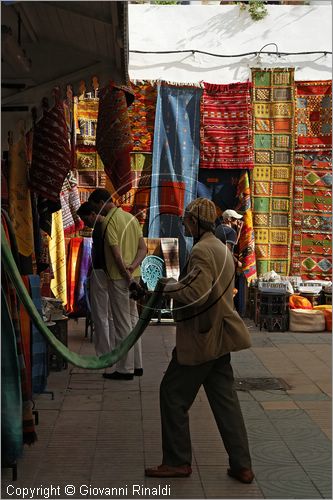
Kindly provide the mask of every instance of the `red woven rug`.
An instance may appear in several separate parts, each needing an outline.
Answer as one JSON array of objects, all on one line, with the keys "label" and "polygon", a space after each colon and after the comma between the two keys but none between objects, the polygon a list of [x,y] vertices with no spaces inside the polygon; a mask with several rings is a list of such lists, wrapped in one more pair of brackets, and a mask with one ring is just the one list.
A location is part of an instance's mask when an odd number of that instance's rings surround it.
[{"label": "red woven rug", "polygon": [[331,148],[332,142],[332,83],[330,79],[325,81],[300,81],[296,82],[296,139],[295,149],[306,151],[312,150],[321,151]]},{"label": "red woven rug", "polygon": [[250,92],[251,82],[220,85],[204,83],[204,89],[201,104],[201,123],[200,168],[237,168],[252,169],[254,165],[252,129],[252,113]]},{"label": "red woven rug", "polygon": [[128,110],[131,126],[133,142],[134,144],[133,151],[142,152],[152,152],[153,137],[155,117],[155,113],[157,96],[157,91],[156,87],[147,82],[143,82],[140,84],[132,84],[132,87],[135,93],[135,100]]}]

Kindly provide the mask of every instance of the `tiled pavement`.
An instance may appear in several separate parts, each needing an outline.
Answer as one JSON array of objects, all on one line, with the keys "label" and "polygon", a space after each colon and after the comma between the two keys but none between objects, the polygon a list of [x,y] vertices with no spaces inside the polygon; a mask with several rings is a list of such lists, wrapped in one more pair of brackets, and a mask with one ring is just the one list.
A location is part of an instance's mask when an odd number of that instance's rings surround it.
[{"label": "tiled pavement", "polygon": [[[53,401],[46,393],[35,400],[39,412],[38,441],[34,446],[25,449],[23,458],[18,462],[18,481],[12,482],[10,469],[2,469],[2,498],[23,498],[23,488],[41,488],[24,492],[34,498],[73,498],[87,499],[104,498],[288,498],[332,498],[331,483],[331,336],[328,332],[312,334],[278,333],[259,332],[249,321],[253,342],[253,348],[232,355],[235,377],[282,378],[291,388],[286,390],[238,391],[248,431],[256,480],[250,485],[241,484],[226,475],[227,457],[204,393],[200,392],[190,412],[193,449],[193,473],[190,478],[166,480],[144,478],[144,466],[160,464],[161,444],[158,399],[159,383],[166,368],[175,339],[174,325],[151,325],[143,335],[144,376],[133,381],[111,381],[102,378],[102,373],[72,368],[59,372],[50,372],[48,388],[56,393]],[[70,347],[84,354],[93,354],[93,345],[83,337],[83,324],[81,319],[78,323],[71,321]],[[65,485],[73,485],[75,493],[70,489],[65,493]]]}]

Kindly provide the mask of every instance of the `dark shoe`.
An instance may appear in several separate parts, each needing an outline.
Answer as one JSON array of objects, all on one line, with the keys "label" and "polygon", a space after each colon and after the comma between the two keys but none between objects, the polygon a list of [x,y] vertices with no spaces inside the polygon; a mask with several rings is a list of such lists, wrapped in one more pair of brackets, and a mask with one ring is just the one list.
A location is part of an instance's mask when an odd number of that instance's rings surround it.
[{"label": "dark shoe", "polygon": [[251,469],[243,468],[237,470],[228,468],[230,469],[227,470],[228,475],[239,481],[243,483],[249,484],[252,483],[252,482],[254,478],[254,474],[252,470]]},{"label": "dark shoe", "polygon": [[136,368],[134,371],[134,376],[139,376],[139,377],[143,375],[143,369],[141,368]]},{"label": "dark shoe", "polygon": [[104,372],[103,377],[107,379],[118,380],[133,380],[134,376],[134,374],[128,373],[122,373],[115,371],[116,372],[109,373],[105,373]]},{"label": "dark shoe", "polygon": [[145,476],[152,477],[168,478],[175,477],[187,477],[191,475],[192,471],[191,467],[189,465],[175,466],[170,466],[163,464],[153,468],[149,468],[145,469]]}]

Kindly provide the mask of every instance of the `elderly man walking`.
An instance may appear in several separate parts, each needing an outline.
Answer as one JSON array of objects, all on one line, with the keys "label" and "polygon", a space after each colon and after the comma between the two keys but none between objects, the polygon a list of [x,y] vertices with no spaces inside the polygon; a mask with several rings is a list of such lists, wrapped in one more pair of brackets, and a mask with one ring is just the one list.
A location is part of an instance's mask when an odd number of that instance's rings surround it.
[{"label": "elderly man walking", "polygon": [[186,235],[194,237],[194,244],[187,264],[178,281],[164,278],[164,295],[174,299],[174,315],[177,322],[176,337],[176,345],[169,365],[160,386],[160,406],[162,429],[162,443],[163,453],[162,464],[154,468],[146,468],[145,475],[151,477],[188,477],[191,473],[191,463],[192,459],[188,412],[201,386],[204,388],[226,450],[229,456],[230,467],[227,472],[232,477],[244,483],[252,483],[254,476],[251,467],[251,461],[246,430],[234,383],[230,352],[250,347],[250,338],[247,328],[233,306],[233,288],[235,268],[231,252],[227,248],[213,233],[216,216],[215,206],[209,199],[199,198],[187,205],[183,221]]}]

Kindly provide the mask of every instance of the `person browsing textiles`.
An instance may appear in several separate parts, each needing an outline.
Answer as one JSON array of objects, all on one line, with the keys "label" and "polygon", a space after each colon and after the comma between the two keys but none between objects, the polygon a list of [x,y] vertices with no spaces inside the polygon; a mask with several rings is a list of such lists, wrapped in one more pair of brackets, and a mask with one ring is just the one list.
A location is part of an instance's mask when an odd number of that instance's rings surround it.
[{"label": "person browsing textiles", "polygon": [[[88,200],[95,210],[105,216],[102,227],[104,252],[107,272],[109,279],[109,293],[115,329],[115,337],[116,347],[127,337],[137,322],[138,317],[136,302],[130,298],[129,287],[133,280],[139,281],[140,273],[140,265],[147,252],[146,244],[142,235],[142,229],[137,219],[129,213],[116,206],[113,202],[110,193],[105,189],[100,188],[92,192]],[[141,339],[139,339],[130,351],[115,366],[116,370],[112,373],[104,373],[103,377],[108,379],[125,380],[132,380],[134,375],[139,376],[143,375]]]},{"label": "person browsing textiles", "polygon": [[251,343],[247,328],[233,306],[233,287],[235,268],[231,252],[227,248],[213,233],[216,219],[216,211],[214,203],[205,198],[197,198],[186,207],[183,221],[186,236],[193,236],[194,244],[187,263],[180,276],[179,281],[168,278],[161,278],[164,285],[163,295],[174,300],[174,316],[176,323],[176,346],[172,354],[172,358],[160,385],[160,407],[162,431],[162,465],[144,470],[147,477],[188,477],[191,473],[192,455],[188,413],[202,384],[205,391],[229,459],[228,475],[244,483],[251,483],[254,479],[246,429],[234,384],[234,379],[230,353],[250,347]]},{"label": "person browsing textiles", "polygon": [[92,269],[89,277],[90,283],[90,289],[89,298],[90,302],[91,316],[94,326],[94,332],[93,339],[97,356],[111,352],[115,345],[115,329],[112,315],[111,304],[108,287],[108,278],[105,269],[105,264],[102,233],[102,224],[105,217],[96,213],[93,208],[88,202],[84,202],[76,212],[83,221],[87,227],[93,228],[92,239]]}]

